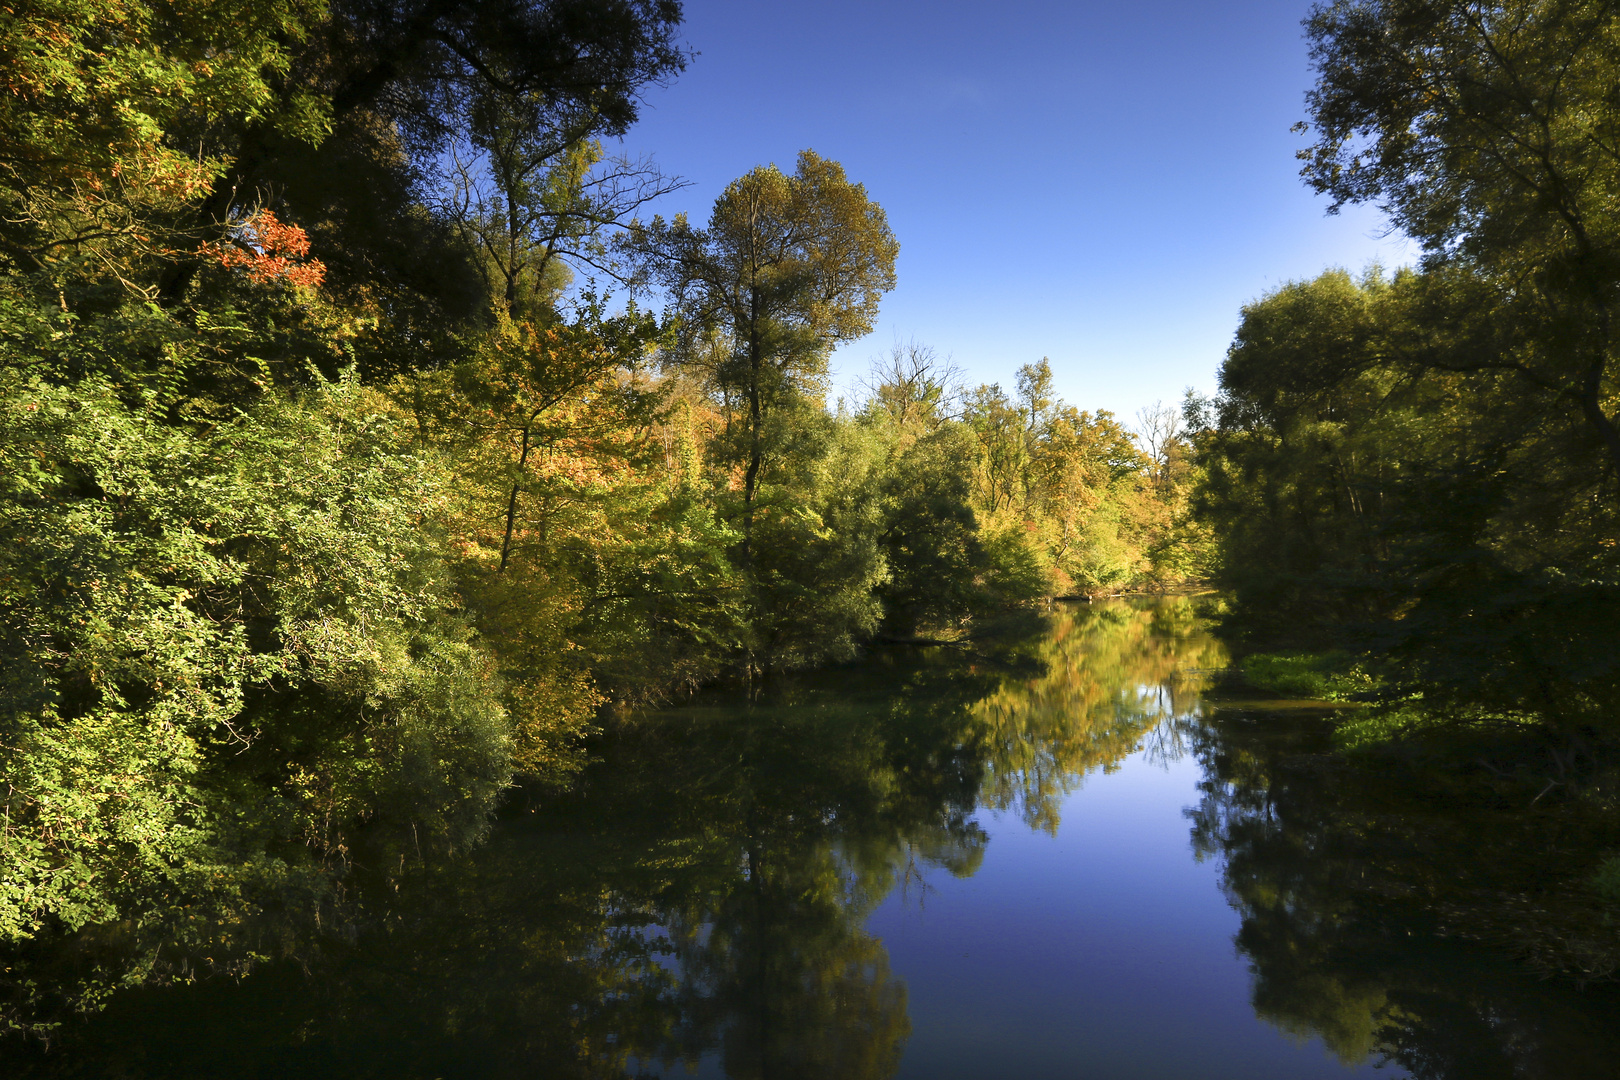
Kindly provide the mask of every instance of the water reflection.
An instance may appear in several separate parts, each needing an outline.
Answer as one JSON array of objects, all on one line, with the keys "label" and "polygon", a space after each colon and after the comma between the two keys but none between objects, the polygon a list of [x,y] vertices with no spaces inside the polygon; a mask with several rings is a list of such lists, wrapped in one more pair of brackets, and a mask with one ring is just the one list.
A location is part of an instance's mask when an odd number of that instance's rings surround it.
[{"label": "water reflection", "polygon": [[[1612,985],[1577,990],[1570,982],[1537,980],[1515,957],[1515,934],[1533,933],[1549,914],[1513,894],[1511,863],[1528,857],[1553,866],[1560,860],[1560,827],[1515,807],[1490,807],[1435,788],[1435,773],[1406,773],[1388,761],[1369,769],[1326,756],[1327,726],[1323,717],[1217,705],[1211,722],[1198,729],[1195,750],[1205,773],[1200,804],[1189,812],[1195,851],[1223,861],[1223,889],[1243,920],[1236,943],[1253,970],[1252,1002],[1257,1015],[1297,1038],[1319,1037],[1343,1061],[1383,1060],[1421,1078],[1460,1080],[1613,1077],[1620,1054],[1620,998]],[[1479,929],[1506,913],[1514,934],[1480,934]],[[1599,916],[1589,926],[1597,934],[1614,933]]]},{"label": "water reflection", "polygon": [[986,739],[984,803],[995,810],[1015,809],[1031,827],[1056,835],[1062,801],[1094,770],[1109,772],[1151,738],[1159,755],[1179,757],[1189,722],[1198,716],[1199,695],[1207,686],[1207,672],[1223,668],[1228,660],[1224,646],[1206,632],[1189,598],[1170,598],[1153,605],[1097,604],[1061,613],[1035,648],[1040,673],[1027,678],[1006,678],[970,707]]},{"label": "water reflection", "polygon": [[99,1017],[66,1026],[53,1053],[7,1043],[11,1076],[484,1076],[631,1077],[715,1062],[729,1078],[887,1077],[895,1072],[909,1031],[906,987],[891,973],[884,947],[863,929],[868,915],[893,889],[915,887],[924,873],[974,874],[987,840],[973,816],[981,805],[1018,809],[1033,826],[1055,831],[1061,799],[1091,770],[1113,767],[1166,717],[1195,712],[1197,684],[1173,678],[1177,669],[1218,666],[1220,646],[1198,630],[1187,600],[1152,606],[1104,604],[1057,611],[1035,632],[971,649],[897,653],[854,668],[783,682],[745,703],[721,697],[638,719],[613,736],[576,791],[504,821],[490,844],[465,861],[366,886],[354,925],[239,983],[208,982],[124,993]]},{"label": "water reflection", "polygon": [[[966,650],[898,651],[854,667],[775,684],[753,697],[718,695],[626,723],[602,743],[599,760],[568,795],[515,802],[487,845],[465,859],[396,875],[361,871],[350,920],[246,978],[123,991],[99,1016],[66,1020],[50,1050],[14,1039],[0,1041],[0,1072],[9,1077],[492,1077],[621,1078],[684,1075],[687,1068],[734,1078],[877,1078],[895,1075],[911,1031],[907,991],[867,920],[897,890],[923,898],[927,880],[978,873],[988,846],[980,810],[1008,811],[1035,829],[1056,834],[1065,797],[1140,749],[1165,760],[1192,752],[1205,770],[1201,804],[1191,812],[1196,851],[1220,861],[1227,896],[1244,919],[1237,945],[1253,965],[1255,1011],[1284,1032],[1323,1039],[1346,1063],[1381,1055],[1421,1077],[1600,1076],[1617,1055],[1614,1002],[1535,982],[1480,948],[1439,940],[1429,912],[1443,882],[1463,877],[1463,855],[1436,859],[1431,847],[1470,851],[1442,815],[1398,812],[1324,770],[1308,723],[1267,727],[1239,708],[1210,706],[1203,672],[1224,667],[1227,657],[1187,600],[1087,605],[1057,611],[1035,632]],[[70,948],[61,970],[84,971]]]}]

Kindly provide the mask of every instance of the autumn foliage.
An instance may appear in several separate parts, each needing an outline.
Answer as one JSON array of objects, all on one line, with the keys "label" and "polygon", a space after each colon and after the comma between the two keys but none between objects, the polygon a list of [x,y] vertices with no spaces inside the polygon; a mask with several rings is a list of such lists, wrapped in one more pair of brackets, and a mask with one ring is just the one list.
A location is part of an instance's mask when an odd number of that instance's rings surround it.
[{"label": "autumn foliage", "polygon": [[203,252],[226,269],[243,271],[253,282],[265,284],[281,281],[297,287],[316,288],[324,281],[326,269],[321,261],[307,258],[311,245],[305,230],[296,225],[281,222],[271,210],[260,208],[234,229],[231,241],[206,245]]}]

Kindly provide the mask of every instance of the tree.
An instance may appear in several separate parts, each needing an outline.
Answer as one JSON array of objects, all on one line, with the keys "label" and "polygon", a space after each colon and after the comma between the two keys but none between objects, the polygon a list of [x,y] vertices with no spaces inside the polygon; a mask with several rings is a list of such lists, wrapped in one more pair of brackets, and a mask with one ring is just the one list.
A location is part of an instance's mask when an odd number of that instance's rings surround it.
[{"label": "tree", "polygon": [[1612,91],[1620,77],[1620,10],[1601,0],[1514,0],[1489,4],[1460,0],[1340,0],[1316,7],[1306,22],[1319,83],[1307,97],[1318,142],[1302,154],[1306,182],[1334,199],[1333,210],[1346,203],[1378,201],[1397,227],[1423,243],[1429,268],[1464,267],[1483,275],[1508,320],[1534,330],[1479,340],[1463,353],[1408,353],[1408,358],[1445,370],[1510,372],[1530,393],[1547,394],[1576,411],[1606,452],[1606,472],[1620,471],[1620,430],[1616,426],[1615,352],[1620,343],[1620,154],[1620,100]]},{"label": "tree", "polygon": [[605,270],[603,232],[625,224],[638,208],[685,185],[661,174],[650,160],[604,159],[599,141],[561,142],[558,133],[534,130],[531,107],[519,111],[501,96],[489,95],[477,111],[483,120],[481,127],[450,147],[449,191],[440,205],[472,249],[478,252],[492,299],[511,320],[532,317],[551,304],[554,295],[566,282],[567,264],[574,263]]},{"label": "tree", "polygon": [[184,125],[203,130],[247,121],[278,137],[317,142],[326,134],[325,102],[311,88],[299,86],[276,93],[297,52],[321,17],[320,4],[275,0],[240,5],[226,18],[204,5],[105,2],[101,0],[30,0],[10,7],[0,37],[0,68],[6,71],[6,92],[0,100],[0,255],[15,269],[33,273],[75,255],[101,263],[128,283],[134,283],[119,259],[130,250],[159,255],[165,246],[150,233],[227,173],[231,158],[220,147],[167,137]]},{"label": "tree", "polygon": [[1249,629],[1315,648],[1350,647],[1380,669],[1390,698],[1420,693],[1428,719],[1519,728],[1531,717],[1576,739],[1612,728],[1620,676],[1610,632],[1618,613],[1612,501],[1604,497],[1603,450],[1586,426],[1553,396],[1523,393],[1516,373],[1495,368],[1455,371],[1410,363],[1416,342],[1438,355],[1467,355],[1478,342],[1517,332],[1500,309],[1482,301],[1479,278],[1445,270],[1368,275],[1358,282],[1340,271],[1289,285],[1247,306],[1221,374],[1218,427],[1197,434],[1202,479],[1196,502],[1220,538],[1222,582],[1236,594],[1239,621]]},{"label": "tree", "polygon": [[1170,483],[1173,466],[1179,458],[1183,441],[1183,419],[1181,410],[1156,400],[1152,405],[1139,408],[1137,415],[1138,426],[1135,433],[1146,455],[1153,463],[1155,484],[1162,490]]},{"label": "tree", "polygon": [[[402,266],[421,254],[363,233],[366,224],[391,218],[364,205],[364,198],[396,194],[420,203],[425,183],[457,132],[491,139],[510,122],[526,130],[548,160],[594,139],[622,135],[636,119],[643,87],[664,82],[685,67],[686,55],[673,41],[682,13],[677,0],[337,0],[269,89],[273,107],[174,132],[188,151],[200,148],[220,162],[211,183],[179,224],[207,238],[229,222],[240,205],[266,194],[312,201],[285,206],[289,219],[312,228],[321,218],[370,255],[391,255],[387,261],[356,259],[353,266],[365,276],[432,284],[429,276]],[[336,135],[312,154],[297,149],[268,121],[288,113],[317,115]],[[387,184],[345,190],[311,181],[333,162],[353,167],[356,147],[367,171]],[[199,266],[181,250],[161,278],[161,296],[170,305],[182,302]]]},{"label": "tree", "polygon": [[894,288],[897,245],[881,206],[867,198],[864,186],[849,182],[841,165],[806,149],[791,176],[764,165],[733,182],[716,201],[707,230],[694,229],[682,216],[667,224],[660,219],[632,231],[628,249],[641,260],[645,273],[668,290],[684,321],[679,357],[682,363],[705,365],[717,389],[730,400],[739,399],[742,412],[743,554],[747,561],[757,493],[767,454],[767,425],[773,409],[817,389],[832,347],[870,332],[882,293]]},{"label": "tree", "polygon": [[889,627],[903,635],[914,634],[920,626],[949,625],[988,606],[981,583],[990,566],[978,534],[978,522],[972,504],[972,474],[966,466],[976,450],[970,435],[959,425],[950,425],[916,439],[888,467],[882,483],[885,502],[881,539],[890,577],[879,589]]},{"label": "tree", "polygon": [[913,340],[903,343],[896,341],[887,357],[873,361],[866,386],[869,396],[869,407],[884,410],[899,429],[933,431],[952,418],[951,410],[960,393],[961,369],[948,358],[941,359],[931,347]]},{"label": "tree", "polygon": [[101,377],[59,387],[33,373],[7,367],[0,375],[0,761],[8,835],[5,883],[0,889],[0,940],[123,918],[144,922],[190,901],[222,911],[300,889],[319,895],[322,876],[309,862],[343,854],[361,820],[383,818],[459,847],[478,837],[511,770],[507,722],[488,669],[454,608],[428,521],[442,515],[449,478],[436,459],[411,452],[354,381],[253,408],[197,433],[168,421],[172,403],[159,396],[132,404]]},{"label": "tree", "polygon": [[[647,323],[633,310],[613,326],[428,320],[469,306],[449,302],[477,273],[455,235],[427,208],[421,169],[457,127],[487,134],[464,108],[474,86],[529,114],[571,162],[590,156],[588,135],[620,132],[635,116],[637,89],[678,69],[678,4],[628,0],[252,2],[221,13],[205,5],[28,0],[0,19],[0,354],[0,774],[9,846],[0,897],[0,940],[52,935],[120,919],[153,942],[196,916],[233,921],[257,904],[287,902],[312,913],[347,862],[360,825],[381,848],[408,835],[413,853],[474,843],[515,768],[553,776],[598,698],[564,640],[566,604],[525,605],[526,631],[501,650],[482,632],[479,591],[456,511],[483,482],[499,489],[479,523],[508,561],[535,517],[528,493],[557,478],[522,447],[579,448],[575,463],[612,441],[644,442],[649,401],[620,369],[638,356]],[[484,363],[451,412],[483,421],[480,461],[450,456],[358,376],[429,370],[450,384]],[[393,321],[391,367],[366,366],[377,325]]]},{"label": "tree", "polygon": [[1017,507],[1023,480],[1027,470],[1028,448],[1025,417],[1008,398],[999,384],[982,384],[964,397],[963,420],[973,433],[978,444],[976,467],[977,493],[981,504],[990,515]]}]

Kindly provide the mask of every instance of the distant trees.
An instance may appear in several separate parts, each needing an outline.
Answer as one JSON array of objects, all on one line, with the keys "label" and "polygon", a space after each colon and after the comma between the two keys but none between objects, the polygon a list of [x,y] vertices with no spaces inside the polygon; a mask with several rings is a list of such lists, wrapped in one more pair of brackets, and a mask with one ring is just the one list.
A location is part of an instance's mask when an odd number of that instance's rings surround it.
[{"label": "distant trees", "polygon": [[1161,400],[1138,409],[1135,433],[1144,452],[1153,465],[1155,483],[1162,487],[1172,482],[1173,475],[1185,456],[1185,443],[1182,411],[1178,408],[1165,405]]},{"label": "distant trees", "polygon": [[963,421],[977,440],[976,499],[986,525],[1003,545],[1030,546],[1057,593],[1109,593],[1144,583],[1186,580],[1201,573],[1185,514],[1186,483],[1158,485],[1154,463],[1140,450],[1132,433],[1106,412],[1084,413],[1056,397],[1048,360],[1020,367],[1012,399],[996,384],[978,386],[964,398]]},{"label": "distant trees", "polygon": [[873,403],[886,412],[893,423],[900,428],[919,428],[932,431],[955,417],[961,394],[961,371],[950,359],[941,359],[932,348],[913,339],[907,343],[895,342],[886,356],[874,362],[865,388]]}]

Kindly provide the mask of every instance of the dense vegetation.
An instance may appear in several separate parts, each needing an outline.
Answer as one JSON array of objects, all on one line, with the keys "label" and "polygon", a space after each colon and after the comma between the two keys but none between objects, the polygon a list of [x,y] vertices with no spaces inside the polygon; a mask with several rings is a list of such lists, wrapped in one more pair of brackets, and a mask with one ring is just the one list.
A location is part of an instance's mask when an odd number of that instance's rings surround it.
[{"label": "dense vegetation", "polygon": [[602,712],[723,679],[843,659],[874,637],[961,637],[982,614],[1049,594],[1104,593],[1193,572],[1199,548],[1185,522],[1186,466],[1172,437],[1144,449],[1119,422],[1057,401],[1044,360],[1018,372],[1015,391],[964,388],[924,346],[899,346],[857,402],[827,403],[830,350],[869,331],[899,250],[881,209],[836,163],[805,150],[790,173],[763,165],[725,190],[704,226],[637,215],[681,185],[647,161],[613,159],[603,144],[633,124],[642,94],[684,69],[674,0],[453,0],[447,3],[257,0],[231,8],[140,0],[25,0],[0,30],[0,736],[4,823],[0,943],[39,943],[76,930],[150,957],[160,942],[209,940],[261,909],[316,922],[337,903],[352,858],[384,867],[476,843],[513,778],[565,780]]},{"label": "dense vegetation", "polygon": [[1607,152],[1620,130],[1613,94],[1618,14],[1605,4],[1513,4],[1489,8],[1441,3],[1357,3],[1323,7],[1308,24],[1322,81],[1311,97],[1318,143],[1305,156],[1305,178],[1339,202],[1377,199],[1426,252],[1420,267],[1388,276],[1375,268],[1356,281],[1340,271],[1284,287],[1245,309],[1214,403],[1192,402],[1208,475],[1204,497],[1242,603],[1329,634],[1346,627],[1379,632],[1399,678],[1423,685],[1430,704],[1530,715],[1563,731],[1613,726],[1620,697],[1620,656],[1604,633],[1616,624],[1620,466],[1614,313],[1620,302],[1615,184]]},{"label": "dense vegetation", "polygon": [[[1620,768],[1620,455],[1620,368],[1620,220],[1616,220],[1620,11],[1605,3],[1462,4],[1427,0],[1374,0],[1318,6],[1307,23],[1319,80],[1309,99],[1315,145],[1303,154],[1305,180],[1340,204],[1371,200],[1424,249],[1420,265],[1391,274],[1374,267],[1357,278],[1338,270],[1282,287],[1245,308],[1214,399],[1186,403],[1201,476],[1196,502],[1218,545],[1219,576],[1235,596],[1234,624],[1248,634],[1250,677],[1285,692],[1364,703],[1338,724],[1339,746],[1382,756],[1382,768],[1405,770],[1413,754],[1428,763],[1410,781],[1440,792],[1466,777],[1464,802],[1563,815],[1586,845],[1557,859],[1513,861],[1518,877],[1493,889],[1535,896],[1543,914],[1522,917],[1556,937],[1554,911],[1620,900],[1612,842]],[[1529,949],[1549,966],[1585,976],[1616,970],[1620,949],[1591,912],[1585,930],[1568,932],[1565,949]]]}]

